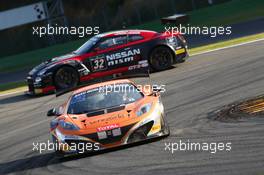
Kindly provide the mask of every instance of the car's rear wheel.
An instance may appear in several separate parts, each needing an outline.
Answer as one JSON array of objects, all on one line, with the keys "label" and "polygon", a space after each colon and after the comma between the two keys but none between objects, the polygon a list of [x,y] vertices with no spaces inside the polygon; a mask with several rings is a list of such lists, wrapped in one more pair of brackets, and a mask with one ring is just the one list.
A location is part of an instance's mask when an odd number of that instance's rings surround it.
[{"label": "car's rear wheel", "polygon": [[57,90],[60,90],[70,88],[76,87],[78,83],[79,79],[79,77],[77,71],[73,68],[66,66],[59,68],[56,72],[55,76],[54,77],[54,82]]},{"label": "car's rear wheel", "polygon": [[168,47],[164,46],[159,46],[152,51],[150,55],[150,64],[153,69],[157,71],[159,71],[167,69],[171,67],[173,63],[173,59],[174,57],[172,52]]}]

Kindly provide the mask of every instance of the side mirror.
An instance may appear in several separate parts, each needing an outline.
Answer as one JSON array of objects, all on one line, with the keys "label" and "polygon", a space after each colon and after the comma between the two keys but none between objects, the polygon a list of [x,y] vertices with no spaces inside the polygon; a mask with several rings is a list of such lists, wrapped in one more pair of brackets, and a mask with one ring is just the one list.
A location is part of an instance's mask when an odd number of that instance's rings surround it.
[{"label": "side mirror", "polygon": [[60,115],[57,109],[58,108],[54,108],[50,109],[47,113],[47,116],[59,116]]}]

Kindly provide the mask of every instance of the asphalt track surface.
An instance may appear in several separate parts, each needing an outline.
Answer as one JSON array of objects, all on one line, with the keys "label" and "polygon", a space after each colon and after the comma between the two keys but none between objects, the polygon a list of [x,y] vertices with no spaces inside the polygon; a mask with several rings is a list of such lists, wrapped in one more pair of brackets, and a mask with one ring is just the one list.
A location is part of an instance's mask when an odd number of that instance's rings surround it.
[{"label": "asphalt track surface", "polygon": [[[46,111],[53,106],[58,106],[66,97],[55,99],[52,95],[36,98],[29,98],[21,94],[2,97],[0,99],[0,174],[77,174],[186,174],[258,174],[264,174],[264,118],[253,119],[245,119],[235,122],[221,122],[208,119],[208,113],[218,109],[225,105],[239,100],[264,94],[264,41],[258,42],[204,54],[191,57],[186,63],[177,65],[172,69],[166,71],[155,73],[151,75],[153,82],[160,84],[166,84],[166,92],[161,96],[166,109],[167,118],[171,131],[171,136],[150,143],[89,156],[84,156],[62,159],[55,158],[52,152],[47,151],[41,154],[32,150],[34,142],[46,142],[49,137],[48,131],[50,118],[45,117]],[[176,151],[172,153],[165,149],[165,143],[178,143],[183,142],[221,142],[225,143],[231,142],[232,151],[219,151],[214,154],[207,151]]]}]

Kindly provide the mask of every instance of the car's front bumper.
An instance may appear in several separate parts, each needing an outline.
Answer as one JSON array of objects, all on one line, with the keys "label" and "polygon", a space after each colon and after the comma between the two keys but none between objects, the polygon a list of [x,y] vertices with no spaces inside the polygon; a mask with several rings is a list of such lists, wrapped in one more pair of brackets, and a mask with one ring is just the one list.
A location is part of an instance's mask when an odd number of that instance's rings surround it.
[{"label": "car's front bumper", "polygon": [[[75,154],[87,152],[93,152],[122,146],[147,141],[151,139],[168,136],[170,132],[169,133],[169,128],[167,124],[164,119],[164,113],[160,111],[154,110],[150,115],[139,123],[133,124],[127,132],[123,134],[121,138],[112,142],[106,142],[97,138],[96,138],[92,138],[88,136],[78,135],[65,135],[57,128],[51,131],[51,135],[54,143],[62,145],[59,148],[59,152],[65,154]],[[92,147],[97,149],[81,150],[71,149],[71,143],[79,143],[83,144],[88,143],[90,148]],[[147,129],[145,136],[141,138],[140,135],[141,135],[139,130],[142,129],[142,133],[145,130],[141,128],[148,124],[151,123],[151,127]],[[97,136],[98,133],[94,133],[90,135],[95,135]]]},{"label": "car's front bumper", "polygon": [[30,76],[28,76],[26,80],[27,82],[28,88],[28,92],[27,90],[26,94],[31,95],[36,95],[47,94],[51,93],[55,91],[55,86],[51,85],[53,84],[49,82],[51,81],[43,82],[45,81],[35,82],[34,83],[34,78],[33,78]]},{"label": "car's front bumper", "polygon": [[189,56],[188,50],[186,45],[185,47],[179,46],[181,47],[176,48],[175,50],[176,60],[175,58],[175,63],[181,63],[185,61]]},{"label": "car's front bumper", "polygon": [[[151,135],[144,139],[138,140],[131,142],[127,142],[117,143],[111,144],[106,146],[99,143],[94,142],[86,138],[80,139],[76,139],[66,140],[62,142],[55,140],[53,141],[54,145],[55,143],[58,144],[59,151],[54,151],[61,154],[62,155],[71,155],[78,154],[95,152],[113,148],[117,148],[119,147],[131,145],[144,142],[147,142],[153,139],[165,137],[169,135],[170,133],[168,126],[167,126],[163,128],[163,129],[156,133]],[[86,148],[88,147],[93,149],[84,150],[80,149],[78,149],[72,150],[70,144],[71,143],[77,143],[83,146],[76,146],[76,148],[85,146]]]}]

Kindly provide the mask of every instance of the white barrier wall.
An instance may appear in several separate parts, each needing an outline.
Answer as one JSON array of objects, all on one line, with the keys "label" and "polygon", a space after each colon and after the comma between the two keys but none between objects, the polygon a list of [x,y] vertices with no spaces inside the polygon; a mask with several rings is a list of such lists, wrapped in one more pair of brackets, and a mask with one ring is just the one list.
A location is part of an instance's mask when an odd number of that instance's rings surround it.
[{"label": "white barrier wall", "polygon": [[43,4],[40,2],[41,3],[37,3],[21,7],[13,9],[0,12],[0,30],[1,30],[29,23],[39,21],[46,19],[46,15]]}]

